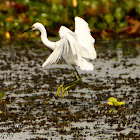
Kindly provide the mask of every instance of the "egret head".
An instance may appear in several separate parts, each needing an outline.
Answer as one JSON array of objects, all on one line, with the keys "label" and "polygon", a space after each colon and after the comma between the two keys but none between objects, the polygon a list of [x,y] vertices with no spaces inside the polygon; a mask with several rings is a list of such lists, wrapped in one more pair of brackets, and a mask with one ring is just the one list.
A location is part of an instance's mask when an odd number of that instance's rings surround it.
[{"label": "egret head", "polygon": [[41,23],[37,22],[38,23],[34,23],[31,27],[31,28],[28,29],[23,32],[23,33],[28,31],[31,30],[40,30],[40,32],[43,27],[44,29],[44,27]]},{"label": "egret head", "polygon": [[34,23],[31,27],[32,30],[40,30],[45,27],[40,23],[38,22],[36,23]]}]

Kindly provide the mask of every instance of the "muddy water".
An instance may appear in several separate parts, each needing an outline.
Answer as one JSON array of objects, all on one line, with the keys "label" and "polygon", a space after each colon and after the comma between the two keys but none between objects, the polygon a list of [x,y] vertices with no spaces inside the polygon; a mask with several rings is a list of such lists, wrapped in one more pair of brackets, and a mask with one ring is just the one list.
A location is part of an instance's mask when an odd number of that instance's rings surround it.
[{"label": "muddy water", "polygon": [[[39,42],[33,42],[11,43],[4,45],[0,44],[0,91],[4,91],[6,93],[1,104],[0,102],[0,111],[2,111],[0,115],[0,139],[26,140],[33,139],[31,140],[39,139],[37,140],[54,139],[74,139],[87,140],[91,139],[95,140],[126,139],[139,139],[140,125],[140,100],[139,102],[140,94],[140,41],[123,41],[119,42],[104,42],[96,43],[96,49],[99,57],[94,61],[95,70],[92,72],[85,72],[78,69],[83,81],[75,87],[69,90],[69,95],[67,95],[63,98],[55,96],[57,88],[61,83],[68,82],[74,79],[74,75],[67,65],[62,62],[49,66],[45,69],[41,67],[42,64],[51,52]],[[125,101],[127,105],[120,107],[114,107],[107,105],[109,97],[115,97],[119,101]]]}]

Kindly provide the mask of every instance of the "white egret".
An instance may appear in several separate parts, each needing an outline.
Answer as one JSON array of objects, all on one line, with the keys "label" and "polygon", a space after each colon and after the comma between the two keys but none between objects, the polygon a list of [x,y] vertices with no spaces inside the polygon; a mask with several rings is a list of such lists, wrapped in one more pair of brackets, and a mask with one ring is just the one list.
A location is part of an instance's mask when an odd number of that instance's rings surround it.
[{"label": "white egret", "polygon": [[[62,97],[64,97],[66,91],[68,95],[68,89],[73,86],[77,83],[81,81],[81,79],[77,71],[75,66],[81,67],[79,68],[82,70],[89,71],[93,71],[94,67],[92,63],[87,60],[92,60],[96,59],[97,55],[95,50],[94,47],[95,40],[91,35],[89,27],[87,22],[83,19],[79,17],[75,17],[75,32],[72,31],[64,26],[61,26],[59,31],[60,39],[59,41],[53,42],[47,39],[47,32],[44,26],[40,23],[34,23],[30,28],[25,31],[23,32],[25,32],[31,29],[34,30],[39,30],[41,33],[41,39],[45,46],[46,46],[52,50],[54,51],[51,54],[43,64],[42,67],[45,67],[50,64],[55,63],[62,57],[67,64],[72,68],[76,77],[76,80],[67,84],[62,84],[58,87],[57,91],[56,96],[58,96],[60,92],[61,89],[62,91]],[[64,86],[64,90],[63,88]]]}]

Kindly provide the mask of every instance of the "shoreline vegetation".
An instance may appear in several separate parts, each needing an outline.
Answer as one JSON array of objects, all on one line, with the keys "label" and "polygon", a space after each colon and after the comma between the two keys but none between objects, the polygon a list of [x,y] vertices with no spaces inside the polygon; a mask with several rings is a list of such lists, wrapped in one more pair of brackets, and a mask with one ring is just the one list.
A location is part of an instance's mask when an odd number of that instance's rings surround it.
[{"label": "shoreline vegetation", "polygon": [[13,40],[13,38],[19,40],[32,38],[39,37],[40,32],[34,32],[34,34],[28,33],[24,34],[21,32],[30,27],[34,22],[40,22],[47,28],[48,36],[53,37],[58,37],[58,32],[61,25],[68,27],[72,30],[74,30],[74,17],[79,16],[85,19],[89,24],[91,31],[92,36],[97,40],[111,40],[136,38],[140,38],[140,1],[138,0],[133,1],[123,0],[67,0],[63,1],[63,0],[57,1],[59,0],[39,0],[41,1],[33,0],[2,0],[0,3],[0,40]]}]

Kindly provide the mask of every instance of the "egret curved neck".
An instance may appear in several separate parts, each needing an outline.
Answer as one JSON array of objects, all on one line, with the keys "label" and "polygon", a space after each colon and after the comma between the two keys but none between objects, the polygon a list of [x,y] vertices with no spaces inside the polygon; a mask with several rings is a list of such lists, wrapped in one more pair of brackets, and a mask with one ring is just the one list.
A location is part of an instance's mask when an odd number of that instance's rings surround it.
[{"label": "egret curved neck", "polygon": [[47,36],[47,32],[46,32],[45,28],[41,30],[41,39],[44,45],[51,49],[52,50],[56,49],[55,48],[55,42],[53,42],[49,40],[48,40]]}]

